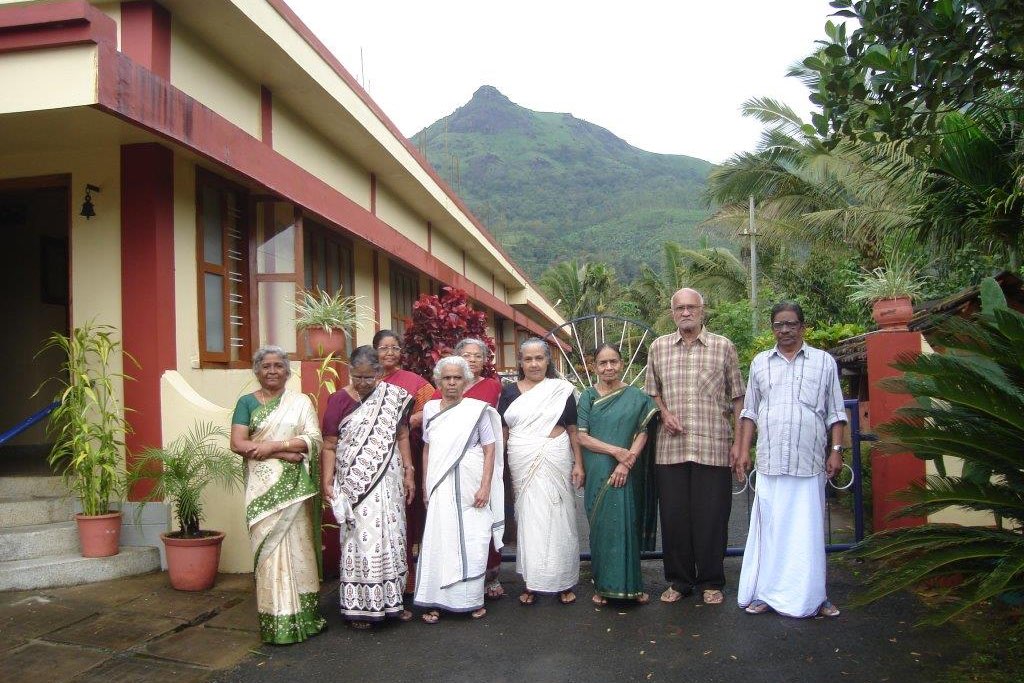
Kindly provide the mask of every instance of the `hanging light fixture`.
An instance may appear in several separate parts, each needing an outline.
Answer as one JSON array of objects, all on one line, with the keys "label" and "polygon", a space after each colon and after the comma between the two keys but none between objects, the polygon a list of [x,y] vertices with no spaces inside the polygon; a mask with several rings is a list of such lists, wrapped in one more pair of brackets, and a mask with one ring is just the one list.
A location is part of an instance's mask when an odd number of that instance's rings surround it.
[{"label": "hanging light fixture", "polygon": [[85,196],[80,213],[80,216],[84,217],[88,220],[96,215],[95,209],[92,200],[91,193],[93,192],[100,193],[100,188],[91,184],[87,184]]}]

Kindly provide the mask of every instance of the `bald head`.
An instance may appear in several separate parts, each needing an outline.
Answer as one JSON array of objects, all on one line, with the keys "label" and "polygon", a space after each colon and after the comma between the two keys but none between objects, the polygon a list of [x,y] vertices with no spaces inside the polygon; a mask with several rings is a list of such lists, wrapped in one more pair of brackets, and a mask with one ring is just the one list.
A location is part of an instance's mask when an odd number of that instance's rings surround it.
[{"label": "bald head", "polygon": [[704,313],[704,299],[698,291],[690,288],[682,288],[673,295],[671,302],[671,311],[672,317],[681,335],[688,340],[698,337],[703,327]]}]

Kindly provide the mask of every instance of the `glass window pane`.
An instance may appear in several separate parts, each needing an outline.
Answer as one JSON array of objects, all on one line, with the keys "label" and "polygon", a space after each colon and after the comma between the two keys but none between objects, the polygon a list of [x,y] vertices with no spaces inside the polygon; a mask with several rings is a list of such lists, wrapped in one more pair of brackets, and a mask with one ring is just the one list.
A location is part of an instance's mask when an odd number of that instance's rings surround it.
[{"label": "glass window pane", "polygon": [[341,277],[340,270],[341,266],[340,259],[340,249],[336,243],[329,243],[327,250],[327,280],[326,285],[329,292],[336,293],[341,289]]},{"label": "glass window pane", "polygon": [[295,273],[295,232],[296,228],[292,204],[278,203],[261,203],[258,216],[257,268],[259,273]]},{"label": "glass window pane", "polygon": [[204,273],[205,332],[205,351],[213,353],[224,353],[225,347],[223,293],[223,275]]},{"label": "glass window pane", "polygon": [[314,278],[313,266],[314,254],[314,246],[313,242],[314,238],[312,232],[308,226],[305,226],[303,234],[303,240],[304,282],[305,289],[312,289]]},{"label": "glass window pane", "polygon": [[222,208],[221,191],[212,185],[203,185],[202,190],[202,210],[203,258],[206,263],[221,265],[223,263]]},{"label": "glass window pane", "polygon": [[296,300],[296,290],[294,282],[259,282],[258,287],[259,324],[260,346],[271,344],[280,346],[290,353],[294,353],[296,348],[295,312],[290,304]]}]

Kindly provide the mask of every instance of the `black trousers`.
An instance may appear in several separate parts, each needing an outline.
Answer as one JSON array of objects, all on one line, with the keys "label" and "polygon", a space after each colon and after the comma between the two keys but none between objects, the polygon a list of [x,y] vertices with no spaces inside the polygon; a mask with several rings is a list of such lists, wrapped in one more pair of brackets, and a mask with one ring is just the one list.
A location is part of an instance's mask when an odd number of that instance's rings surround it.
[{"label": "black trousers", "polygon": [[728,525],[731,508],[731,468],[688,463],[656,466],[657,480],[660,503],[660,514],[665,577],[675,589],[688,596],[694,589],[721,589],[725,586],[724,557],[728,540]]}]

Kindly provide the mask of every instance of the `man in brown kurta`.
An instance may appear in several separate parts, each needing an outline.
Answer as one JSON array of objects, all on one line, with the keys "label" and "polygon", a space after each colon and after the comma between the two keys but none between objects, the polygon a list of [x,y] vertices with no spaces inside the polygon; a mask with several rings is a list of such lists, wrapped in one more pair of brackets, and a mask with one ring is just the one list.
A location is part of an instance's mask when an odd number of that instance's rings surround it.
[{"label": "man in brown kurta", "polygon": [[700,292],[682,288],[671,297],[671,313],[678,329],[653,341],[649,353],[645,389],[657,403],[661,417],[656,448],[656,468],[660,503],[665,575],[670,584],[660,599],[672,603],[701,587],[705,604],[719,604],[723,601],[724,561],[731,504],[731,467],[739,448],[736,424],[743,404],[744,390],[736,349],[730,340],[704,329],[704,302]]}]

